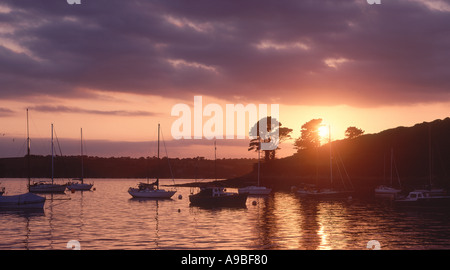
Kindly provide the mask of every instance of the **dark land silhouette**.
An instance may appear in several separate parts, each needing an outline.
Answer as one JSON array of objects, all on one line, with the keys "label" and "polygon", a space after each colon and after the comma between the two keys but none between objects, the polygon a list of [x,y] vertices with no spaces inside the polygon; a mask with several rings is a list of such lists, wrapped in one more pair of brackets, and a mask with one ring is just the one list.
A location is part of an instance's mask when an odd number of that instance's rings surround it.
[{"label": "dark land silhouette", "polygon": [[[448,188],[450,184],[450,118],[417,124],[411,127],[399,127],[383,131],[376,134],[368,134],[349,139],[332,141],[333,187],[348,187],[353,186],[356,191],[372,191],[375,186],[389,183],[391,178],[391,151],[394,155],[392,172],[394,184],[398,182],[398,177],[402,185],[406,190],[418,187],[425,187],[431,182],[433,186]],[[277,189],[286,189],[303,184],[315,184],[319,186],[331,186],[330,159],[330,147],[328,143],[317,148],[300,150],[294,155],[284,158],[262,162],[260,178],[263,185]],[[248,185],[256,182],[257,177],[256,169],[249,174],[227,180],[223,185]]]},{"label": "dark land silhouette", "polygon": [[[84,166],[84,178],[153,178],[157,177],[164,178],[211,179],[222,179],[239,176],[251,172],[256,159],[225,159],[209,160],[202,157],[178,159],[180,158],[162,158],[159,160],[155,157],[142,158],[119,157],[98,157],[84,156],[83,160]],[[81,176],[81,160],[80,156],[56,156],[54,159],[54,174],[55,178],[75,178]],[[28,174],[26,157],[19,157],[17,158],[4,158],[0,159],[0,178],[26,178]],[[31,174],[32,178],[51,178],[51,156],[39,156],[31,155]]]}]

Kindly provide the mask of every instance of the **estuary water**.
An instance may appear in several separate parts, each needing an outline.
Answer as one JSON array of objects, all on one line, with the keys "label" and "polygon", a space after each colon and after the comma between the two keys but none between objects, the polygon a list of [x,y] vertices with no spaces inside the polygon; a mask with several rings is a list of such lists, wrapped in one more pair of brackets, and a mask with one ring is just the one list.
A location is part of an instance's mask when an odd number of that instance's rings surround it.
[{"label": "estuary water", "polygon": [[[90,250],[183,250],[196,249],[221,250],[225,249],[238,250],[264,250],[268,249],[285,250],[310,250],[333,249],[360,250],[367,249],[368,241],[376,241],[381,249],[391,250],[416,249],[450,249],[450,213],[446,211],[402,210],[395,209],[386,201],[377,199],[307,200],[289,192],[276,192],[266,197],[248,197],[246,208],[226,208],[208,209],[190,206],[188,196],[198,189],[187,187],[176,187],[177,192],[170,200],[144,200],[132,199],[127,191],[129,187],[134,187],[142,179],[88,179],[87,182],[94,182],[94,191],[48,195],[43,211],[22,211],[0,210],[0,250],[18,249],[61,250],[67,248],[67,243],[72,240],[79,241],[81,249]],[[26,192],[27,179],[0,179],[1,185],[6,188],[6,196]],[[174,180],[178,184],[195,181],[192,179]],[[161,185],[173,184],[172,180],[162,179]],[[238,191],[231,188],[227,191]],[[165,186],[161,188],[173,189]]]}]

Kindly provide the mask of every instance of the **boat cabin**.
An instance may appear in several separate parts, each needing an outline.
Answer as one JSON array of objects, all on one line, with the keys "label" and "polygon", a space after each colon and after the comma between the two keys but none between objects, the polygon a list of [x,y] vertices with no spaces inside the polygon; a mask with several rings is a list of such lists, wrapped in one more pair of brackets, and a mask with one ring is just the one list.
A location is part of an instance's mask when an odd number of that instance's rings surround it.
[{"label": "boat cabin", "polygon": [[226,195],[226,189],[222,187],[206,187],[201,189],[199,193],[200,196],[217,197]]}]

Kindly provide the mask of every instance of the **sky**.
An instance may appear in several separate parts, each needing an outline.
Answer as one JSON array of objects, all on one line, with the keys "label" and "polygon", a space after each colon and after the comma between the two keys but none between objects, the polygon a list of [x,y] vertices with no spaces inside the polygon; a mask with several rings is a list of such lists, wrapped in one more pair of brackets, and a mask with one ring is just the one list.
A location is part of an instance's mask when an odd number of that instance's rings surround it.
[{"label": "sky", "polygon": [[[361,128],[368,134],[399,126],[408,126],[449,116],[450,92],[450,2],[441,0],[382,0],[380,4],[371,5],[364,0],[84,0],[78,5],[70,5],[64,0],[2,0],[0,4],[0,157],[23,156],[26,152],[26,108],[29,108],[30,134],[33,154],[50,154],[50,125],[54,124],[62,155],[79,154],[80,132],[82,127],[86,154],[94,156],[156,156],[157,126],[160,122],[168,157],[214,157],[213,140],[174,140],[171,131],[172,124],[180,117],[171,115],[172,108],[178,104],[186,104],[193,110],[194,96],[202,96],[204,108],[207,104],[218,104],[225,112],[227,104],[279,104],[279,120],[282,125],[293,129],[292,138],[298,138],[302,124],[319,117],[330,127],[332,140],[342,139],[346,128],[350,126]],[[256,153],[247,151],[248,139],[217,140],[217,158],[239,157],[256,158]],[[280,145],[278,157],[288,156],[296,151],[291,140]],[[204,115],[203,124],[210,118]]]}]

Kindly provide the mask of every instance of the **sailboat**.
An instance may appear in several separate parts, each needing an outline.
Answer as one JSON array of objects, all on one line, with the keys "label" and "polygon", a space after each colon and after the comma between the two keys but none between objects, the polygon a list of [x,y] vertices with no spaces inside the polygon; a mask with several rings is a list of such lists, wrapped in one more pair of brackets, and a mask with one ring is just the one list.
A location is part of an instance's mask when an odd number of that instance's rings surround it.
[{"label": "sailboat", "polygon": [[52,152],[51,165],[52,169],[51,174],[51,181],[50,183],[45,181],[36,182],[32,184],[29,184],[29,191],[35,193],[64,193],[66,188],[66,184],[55,184],[54,181],[54,153],[53,136],[54,132],[53,131],[53,124],[51,124],[51,144]]},{"label": "sailboat", "polygon": [[[248,194],[247,192],[241,193],[227,192],[224,187],[214,186],[205,186],[201,187],[199,193],[189,195],[189,200],[191,205],[195,206],[206,207],[245,207]],[[216,142],[214,143],[215,151],[215,162],[216,160],[216,154],[217,146],[216,148]]]},{"label": "sailboat", "polygon": [[[0,196],[0,208],[17,209],[43,209],[45,202],[46,198],[30,193],[30,189],[29,192],[23,194],[7,196]],[[31,179],[30,158],[30,139],[29,135],[28,114],[28,108],[27,111],[27,160],[28,182],[28,187],[29,189]]]},{"label": "sailboat", "polygon": [[[393,149],[391,149],[391,168],[390,185],[380,185],[375,188],[375,193],[379,195],[386,194],[392,194],[394,195],[399,193],[403,190],[397,188],[393,186],[393,167],[394,162],[393,153]],[[398,181],[400,185],[400,181],[398,177]]]},{"label": "sailboat", "polygon": [[[354,192],[350,190],[340,190],[332,188],[333,187],[327,188],[307,187],[305,188],[301,188],[297,190],[297,194],[301,196],[316,197],[320,198],[325,197],[342,197],[349,196]],[[329,143],[330,173],[330,183],[332,186],[333,182],[333,178],[332,155],[331,133],[331,129],[329,126]]]},{"label": "sailboat", "polygon": [[[139,183],[137,188],[132,188],[131,186],[128,190],[128,193],[134,198],[145,198],[164,199],[168,199],[172,197],[176,192],[177,191],[169,191],[162,189],[159,188],[159,175],[154,183]],[[158,124],[158,151],[157,156],[159,162],[160,159],[160,124]]]},{"label": "sailboat", "polygon": [[394,201],[395,205],[402,207],[406,206],[409,207],[430,207],[435,208],[450,207],[450,196],[447,195],[447,191],[444,189],[436,188],[432,188],[432,158],[431,135],[431,123],[428,128],[429,134],[429,169],[428,188],[424,189],[417,189],[411,192],[404,198],[399,198]]},{"label": "sailboat", "polygon": [[71,182],[67,184],[67,188],[71,191],[77,190],[80,191],[87,191],[91,189],[93,185],[94,184],[90,184],[84,183],[84,175],[83,156],[83,131],[81,127],[81,177],[72,179],[73,180],[78,181],[80,182]]},{"label": "sailboat", "polygon": [[249,186],[237,189],[240,194],[242,193],[246,193],[249,195],[267,195],[271,193],[272,189],[265,187],[260,185],[260,152],[261,144],[261,140],[259,137],[258,153],[257,182],[257,186]]}]

